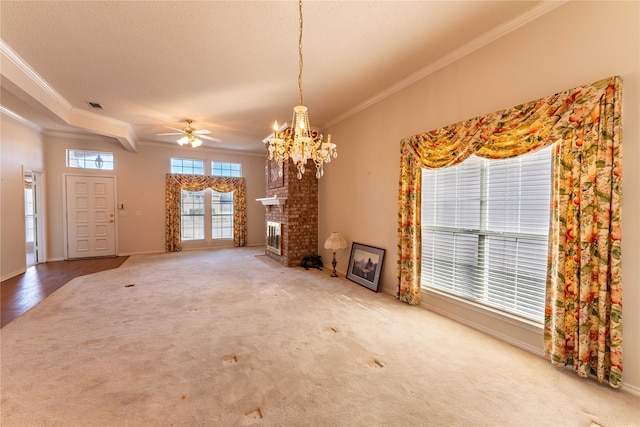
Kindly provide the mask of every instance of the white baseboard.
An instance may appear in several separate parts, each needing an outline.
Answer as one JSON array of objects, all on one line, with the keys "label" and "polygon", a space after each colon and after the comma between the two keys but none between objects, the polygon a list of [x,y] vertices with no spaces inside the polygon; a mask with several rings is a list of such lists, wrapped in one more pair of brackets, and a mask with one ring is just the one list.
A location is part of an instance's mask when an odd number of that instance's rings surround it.
[{"label": "white baseboard", "polygon": [[123,253],[119,253],[118,256],[123,256],[142,255],[157,254],[161,253],[165,253],[166,251],[162,250],[164,251],[151,251],[135,252]]},{"label": "white baseboard", "polygon": [[[429,310],[451,319],[536,355],[544,358],[543,339],[543,327],[489,310],[483,307],[478,307],[474,304],[445,295],[423,292],[421,306]],[[622,391],[640,397],[640,386],[623,382]]]},{"label": "white baseboard", "polygon": [[21,269],[8,273],[4,275],[0,278],[0,281],[4,281],[26,272],[26,270],[25,268],[21,268]]},{"label": "white baseboard", "polygon": [[[424,308],[501,340],[536,355],[543,356],[543,330],[542,326],[482,307],[464,300],[441,294],[423,291],[421,295],[421,302],[420,306]],[[381,291],[395,296],[397,288],[381,287]]]},{"label": "white baseboard", "polygon": [[638,397],[640,397],[640,387],[634,385],[630,385],[625,383],[623,383],[621,390],[629,393]]},{"label": "white baseboard", "polygon": [[[510,334],[501,333],[490,327],[486,326],[481,323],[470,320],[464,317],[452,314],[436,306],[428,304],[421,304],[422,307],[448,318],[482,332],[488,335],[515,346],[529,352],[543,357],[544,353],[542,347],[537,347],[525,342]],[[534,331],[533,335],[537,335]]]},{"label": "white baseboard", "polygon": [[385,293],[394,296],[396,296],[396,293],[397,287],[389,287],[379,286],[378,291],[379,292]]},{"label": "white baseboard", "polygon": [[542,325],[537,324],[461,299],[431,291],[422,291],[421,306],[449,318],[515,346],[537,355],[543,356],[543,329]]}]

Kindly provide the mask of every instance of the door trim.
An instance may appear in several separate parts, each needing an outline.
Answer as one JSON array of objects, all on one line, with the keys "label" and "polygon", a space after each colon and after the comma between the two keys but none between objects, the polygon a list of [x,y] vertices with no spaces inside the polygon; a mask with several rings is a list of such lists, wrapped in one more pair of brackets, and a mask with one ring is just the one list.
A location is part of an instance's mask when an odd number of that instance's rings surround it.
[{"label": "door trim", "polygon": [[[62,174],[63,222],[63,229],[64,259],[69,260],[68,238],[67,197],[67,189],[66,185],[68,176],[90,178],[113,178],[114,191],[113,206],[113,213],[117,212],[117,175],[94,174],[64,173]],[[119,256],[119,241],[118,237],[119,221],[118,215],[114,215],[115,225],[114,229],[115,249],[115,256]]]}]

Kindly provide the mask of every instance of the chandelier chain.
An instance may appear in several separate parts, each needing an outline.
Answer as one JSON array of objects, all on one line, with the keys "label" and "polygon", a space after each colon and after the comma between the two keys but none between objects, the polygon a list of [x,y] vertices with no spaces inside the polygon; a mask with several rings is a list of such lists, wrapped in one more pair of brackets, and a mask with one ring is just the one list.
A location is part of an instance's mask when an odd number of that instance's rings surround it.
[{"label": "chandelier chain", "polygon": [[298,78],[299,94],[299,105],[304,105],[303,101],[302,86],[303,59],[302,50],[303,21],[302,8],[302,0],[299,0],[299,46],[298,44],[299,52],[299,74]]}]

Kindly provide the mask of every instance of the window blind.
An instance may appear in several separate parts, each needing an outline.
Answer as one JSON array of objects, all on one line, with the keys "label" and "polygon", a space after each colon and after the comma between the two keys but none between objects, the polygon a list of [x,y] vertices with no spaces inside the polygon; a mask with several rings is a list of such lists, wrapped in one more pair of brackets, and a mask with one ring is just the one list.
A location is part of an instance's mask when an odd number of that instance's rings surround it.
[{"label": "window blind", "polygon": [[183,241],[201,240],[205,239],[205,191],[193,191],[181,190],[181,235]]},{"label": "window blind", "polygon": [[463,163],[450,168],[422,169],[422,236],[421,287],[439,290],[538,322],[543,322],[546,273],[551,177],[551,146],[536,152],[510,159],[488,160],[472,156]]},{"label": "window blind", "polygon": [[212,239],[233,239],[234,201],[234,196],[233,192],[223,192],[212,191],[211,206],[212,228]]}]

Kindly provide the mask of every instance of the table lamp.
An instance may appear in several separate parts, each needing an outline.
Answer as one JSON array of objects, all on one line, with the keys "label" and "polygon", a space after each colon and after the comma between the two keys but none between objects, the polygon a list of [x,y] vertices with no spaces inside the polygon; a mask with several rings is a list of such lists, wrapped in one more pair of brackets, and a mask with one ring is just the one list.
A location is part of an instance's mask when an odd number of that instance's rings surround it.
[{"label": "table lamp", "polygon": [[336,270],[337,261],[336,260],[336,252],[338,249],[342,249],[347,247],[347,242],[345,238],[341,236],[338,232],[331,232],[330,236],[327,239],[324,244],[325,249],[331,249],[333,252],[333,258],[332,262],[333,270],[331,277],[338,277]]}]

